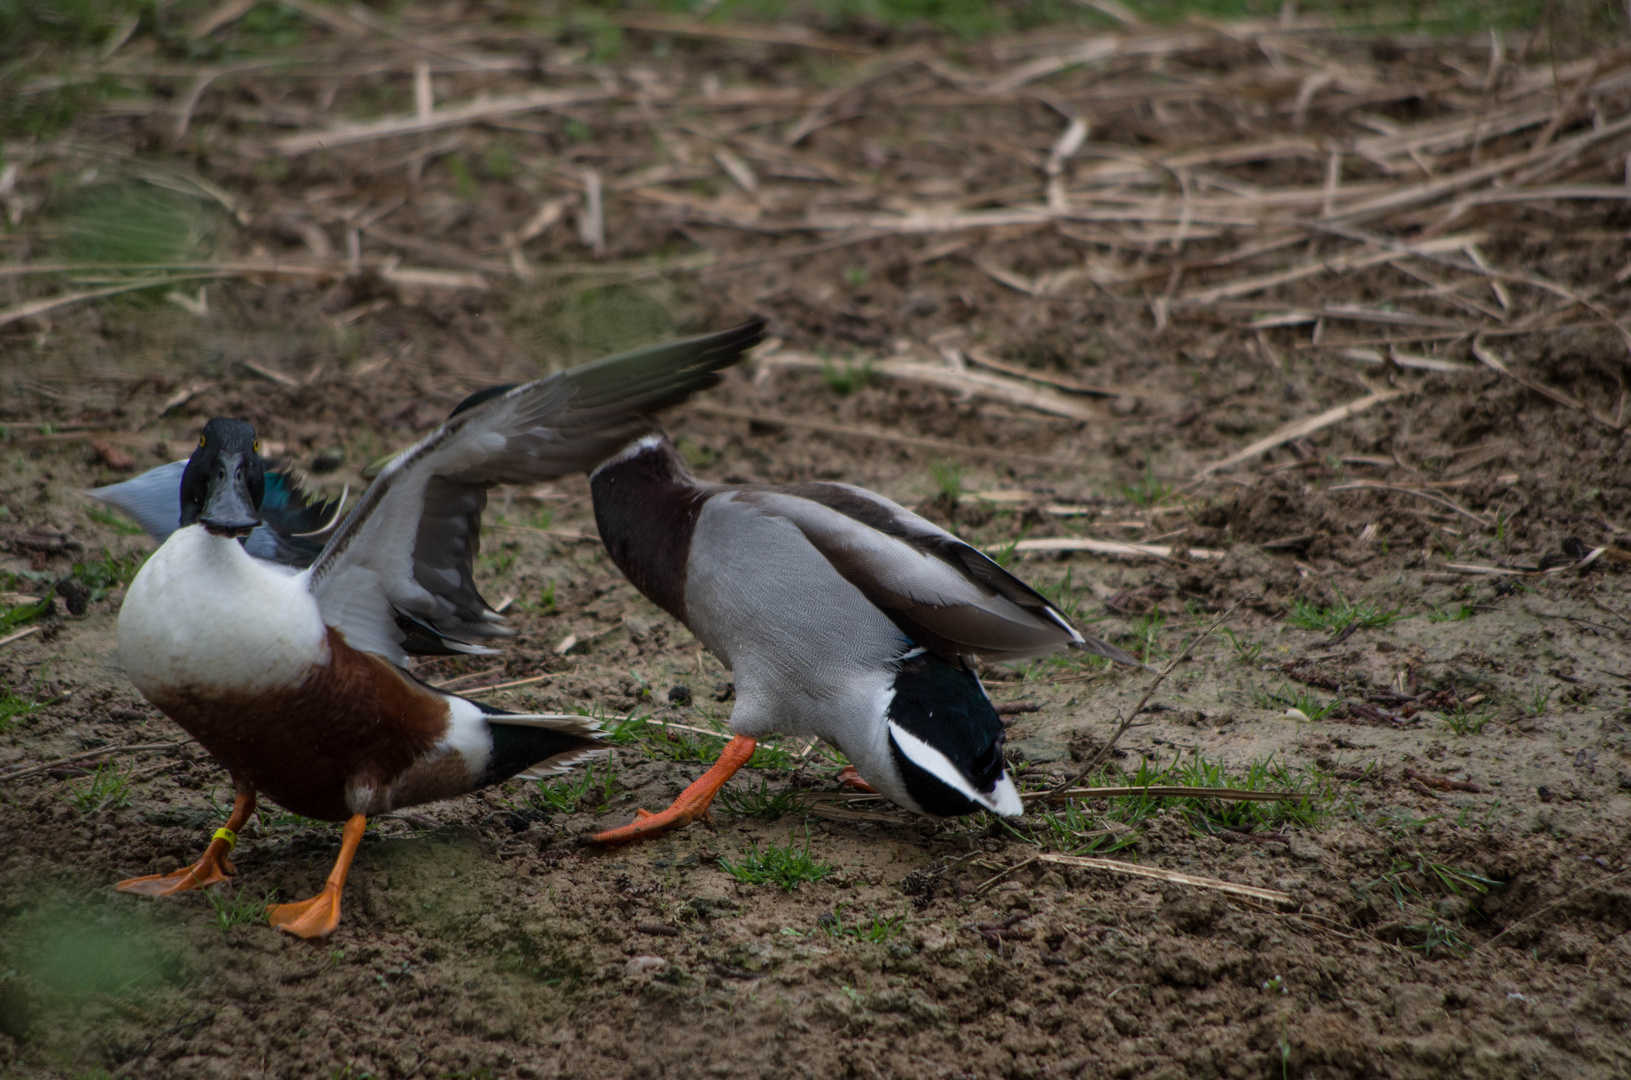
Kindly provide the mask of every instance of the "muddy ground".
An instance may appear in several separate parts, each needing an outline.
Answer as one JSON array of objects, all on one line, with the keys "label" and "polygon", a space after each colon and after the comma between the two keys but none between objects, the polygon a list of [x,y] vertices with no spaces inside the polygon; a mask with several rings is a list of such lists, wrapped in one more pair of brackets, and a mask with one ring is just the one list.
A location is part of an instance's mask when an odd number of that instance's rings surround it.
[{"label": "muddy ground", "polygon": [[[1306,39],[1375,82],[1298,102],[1304,53],[1222,34],[1171,55],[1158,80],[1212,90],[1167,101],[1113,59],[981,106],[902,105],[944,66],[992,80],[1086,30],[976,43],[870,25],[821,27],[870,58],[763,40],[676,37],[594,23],[521,27],[477,7],[406,11],[402,25],[456,52],[529,57],[536,66],[437,82],[439,97],[506,91],[583,67],[623,95],[612,103],[288,159],[242,148],[319,115],[392,116],[414,100],[404,40],[292,23],[293,44],[364,59],[321,78],[246,74],[195,98],[188,144],[172,138],[194,63],[226,63],[249,29],[228,23],[224,57],[190,57],[146,26],[131,39],[147,82],[88,105],[62,128],[9,142],[7,262],[329,259],[323,274],[242,273],[61,308],[0,325],[0,559],[10,612],[0,660],[0,1074],[19,1077],[1603,1077],[1631,1075],[1631,556],[1623,323],[1628,220],[1618,202],[1492,203],[1463,211],[1487,258],[1597,298],[1582,308],[1519,282],[1445,290],[1443,265],[1339,267],[1234,304],[1164,304],[1185,289],[1286,265],[1207,261],[1254,242],[1250,228],[1144,241],[1078,222],[809,235],[779,227],[813,200],[870,210],[918,200],[965,211],[1041,193],[1069,104],[1091,97],[1093,161],[1294,138],[1354,139],[1360,115],[1407,125],[1459,113],[1487,60],[1487,41]],[[876,488],[993,551],[1160,668],[1238,600],[1226,627],[1195,644],[1092,782],[1218,768],[1231,784],[1299,791],[1300,802],[1245,811],[1211,800],[1099,799],[1018,820],[933,821],[834,798],[839,760],[780,741],[734,781],[711,823],[627,850],[596,852],[579,839],[672,799],[722,741],[658,724],[715,730],[729,716],[729,673],[617,575],[599,547],[582,477],[493,495],[477,571],[519,632],[503,658],[418,666],[465,689],[531,679],[485,700],[626,719],[609,765],[540,789],[522,782],[374,822],[350,877],[340,931],[318,945],[275,934],[256,915],[264,900],[313,894],[334,858],[337,830],[265,807],[238,850],[232,888],[160,902],[113,894],[110,883],[193,859],[231,797],[226,775],[120,677],[114,632],[123,586],[150,545],[81,492],[186,454],[205,418],[241,415],[320,492],[359,491],[362,467],[426,429],[465,393],[637,342],[764,313],[782,345],[667,421],[700,474],[721,480],[843,479]],[[1153,677],[1075,660],[987,671],[1023,787],[1041,789],[1090,759]],[[1070,397],[1072,417],[867,370],[892,356],[942,364],[945,346],[1111,391]],[[1267,312],[1360,304],[1452,323],[1500,315],[1505,373],[1477,360],[1471,332],[1330,320],[1262,321]],[[1278,907],[1205,888],[1036,862],[997,876],[1039,852],[1092,854],[1290,894]],[[1325,153],[1216,158],[1219,183],[1318,186],[1328,174]],[[1202,478],[1196,473],[1289,422],[1390,389],[1368,410]],[[793,888],[737,882],[726,869],[747,854],[792,846],[828,869]],[[714,154],[720,113],[662,105],[663,86],[718,96],[720,80],[759,95]],[[1013,541],[1075,537],[1168,545],[1164,557],[1010,552]],[[1564,116],[1548,141],[1619,122],[1625,99],[1606,92]],[[227,198],[177,202],[150,178],[163,167],[206,179]],[[86,283],[8,276],[0,303],[16,306]],[[159,222],[123,257],[90,243],[125,221]],[[1618,185],[1624,176],[1590,159],[1551,183]],[[1451,370],[1352,362],[1392,346]],[[1525,61],[1543,68],[1590,52],[1543,41]],[[141,255],[178,222],[194,246]],[[1533,145],[1543,114],[1485,155]],[[606,184],[597,236],[584,168]],[[1088,279],[1038,288],[1045,274],[1085,265]],[[384,255],[445,275],[405,281]],[[23,618],[64,580],[50,613]]]}]

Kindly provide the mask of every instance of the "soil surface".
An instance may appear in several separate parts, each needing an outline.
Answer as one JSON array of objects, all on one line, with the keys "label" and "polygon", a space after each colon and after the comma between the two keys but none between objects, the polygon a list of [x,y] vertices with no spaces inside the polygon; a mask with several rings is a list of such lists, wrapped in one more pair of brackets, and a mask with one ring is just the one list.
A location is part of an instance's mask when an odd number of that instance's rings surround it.
[{"label": "soil surface", "polygon": [[[1625,437],[1627,221],[1619,201],[1484,202],[1455,211],[1480,257],[1532,279],[1469,277],[1465,262],[1346,262],[1234,298],[1186,296],[1348,251],[1335,233],[1303,234],[1277,254],[1227,261],[1282,226],[1184,226],[1182,216],[1017,222],[950,228],[784,229],[809,214],[993,212],[1104,167],[1205,149],[1209,163],[1156,176],[1147,195],[1323,189],[1330,154],[1380,130],[1474,115],[1489,43],[1233,35],[1202,29],[1131,34],[1150,47],[995,84],[1078,43],[1058,35],[966,44],[873,27],[827,28],[866,57],[771,40],[695,38],[572,23],[528,30],[457,5],[403,15],[412,33],[443,33],[432,86],[441,103],[599,78],[616,99],[308,154],[250,152],[320,121],[412,114],[414,51],[350,27],[298,27],[327,73],[242,74],[195,97],[188,143],[173,132],[194,69],[149,47],[147,91],[91,106],[60,133],[8,149],[9,262],[59,259],[107,190],[124,215],[187,213],[193,253],[99,261],[327,260],[323,274],[242,273],[56,309],[0,325],[0,561],[9,612],[50,597],[53,609],[0,632],[0,1074],[33,1077],[1606,1077],[1631,1075],[1631,538],[1631,442]],[[728,787],[709,824],[610,853],[580,841],[668,801],[705,768],[730,711],[730,673],[619,576],[599,546],[583,477],[492,495],[477,576],[519,632],[501,657],[416,664],[434,679],[506,707],[593,712],[619,733],[609,764],[544,786],[518,782],[372,822],[347,885],[341,929],[323,944],[290,940],[257,917],[264,902],[314,894],[335,857],[338,830],[267,807],[242,837],[232,886],[158,902],[112,893],[111,883],[194,859],[231,800],[225,774],[121,677],[114,633],[124,584],[152,545],[82,492],[187,454],[207,417],[241,416],[319,492],[361,491],[363,467],[432,426],[464,395],[632,344],[737,321],[764,313],[780,343],[666,421],[700,475],[725,480],[841,479],[877,489],[981,545],[1159,670],[1194,645],[1088,782],[1223,784],[1297,792],[1291,804],[1092,798],[1013,821],[924,819],[840,793],[836,755],[778,739]],[[1090,762],[1154,676],[1062,658],[984,672],[1023,788],[1044,789]],[[1528,126],[1442,152],[1458,170],[1619,124],[1626,91],[1569,97],[1567,82]],[[1044,860],[1038,854],[1090,855],[1289,894],[1288,904]],[[1365,410],[1216,471],[1202,471],[1293,421],[1374,395]],[[732,876],[752,856],[796,850],[826,869],[789,889]],[[1564,163],[1547,184],[1622,184],[1624,140]],[[207,181],[222,197],[151,204],[159,169]],[[1014,542],[1082,538],[1149,546],[1117,555],[1021,550]],[[90,283],[8,276],[0,302],[12,307]],[[1428,240],[1448,205],[1363,227]],[[977,365],[979,356],[1100,390],[1076,395]],[[901,374],[903,362],[1000,380],[996,391]],[[1059,151],[1070,115],[1089,118],[1086,151]],[[1345,182],[1393,182],[1379,165],[1351,157]],[[532,65],[448,70],[474,55]],[[1342,304],[1392,314],[1344,322]]]}]

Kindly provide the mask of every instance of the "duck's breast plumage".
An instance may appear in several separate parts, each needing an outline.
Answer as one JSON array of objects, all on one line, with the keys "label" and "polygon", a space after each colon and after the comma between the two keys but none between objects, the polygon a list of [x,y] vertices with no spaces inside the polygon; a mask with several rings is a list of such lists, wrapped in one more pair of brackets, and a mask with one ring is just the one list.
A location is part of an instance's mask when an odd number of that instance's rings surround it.
[{"label": "duck's breast plumage", "polygon": [[133,581],[121,609],[118,626],[121,663],[136,686],[154,702],[177,693],[268,693],[300,684],[313,664],[327,662],[327,632],[304,575],[251,558],[236,540],[212,535],[200,524],[177,530],[146,562]]},{"label": "duck's breast plumage", "polygon": [[[119,622],[120,655],[127,672],[144,696],[182,726],[233,773],[297,814],[338,821],[356,812],[377,812],[393,785],[449,732],[450,714],[443,696],[417,683],[387,661],[352,648],[341,633],[325,625],[302,575],[252,559],[237,542],[191,526],[177,531],[138,573],[123,604]],[[450,750],[444,767],[427,770],[414,785],[418,793],[443,797],[470,789],[471,771],[458,747]]]}]

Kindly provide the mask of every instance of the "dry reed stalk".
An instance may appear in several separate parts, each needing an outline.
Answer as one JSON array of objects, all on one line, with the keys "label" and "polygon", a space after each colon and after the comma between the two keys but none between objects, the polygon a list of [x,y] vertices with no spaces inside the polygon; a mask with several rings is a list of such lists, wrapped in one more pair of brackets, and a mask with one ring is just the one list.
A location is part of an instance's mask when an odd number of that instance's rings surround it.
[{"label": "dry reed stalk", "polygon": [[1315,416],[1287,424],[1268,436],[1255,442],[1224,459],[1204,467],[1194,475],[1198,479],[1226,469],[1264,453],[1278,446],[1343,421],[1376,405],[1402,396],[1404,389],[1373,392],[1365,397],[1327,410]]},{"label": "dry reed stalk", "polygon": [[811,48],[848,55],[863,56],[870,55],[872,50],[845,40],[831,37],[797,26],[770,27],[704,22],[695,19],[623,14],[609,16],[609,21],[624,28],[657,34],[709,38],[750,43]]},{"label": "dry reed stalk", "polygon": [[1048,853],[1039,853],[1032,857],[1035,861],[1131,876],[1143,877],[1166,882],[1207,889],[1288,907],[1295,906],[1297,902],[1292,895],[1281,891],[1229,882],[1148,865],[1127,863],[1109,859]]},{"label": "dry reed stalk", "polygon": [[1023,793],[1020,798],[1026,803],[1063,801],[1074,798],[1111,798],[1144,796],[1158,798],[1215,798],[1221,801],[1256,802],[1281,802],[1302,798],[1297,793],[1169,785],[1165,786],[1121,786],[1086,788],[1072,788],[1061,791],[1040,791]]},{"label": "dry reed stalk", "polygon": [[139,744],[101,748],[85,751],[32,766],[14,768],[0,776],[0,782],[10,781],[37,774],[58,766],[116,754],[166,750],[173,749],[187,744],[191,739],[172,742],[155,744]]},{"label": "dry reed stalk", "polygon": [[565,90],[557,89],[540,90],[477,101],[436,111],[426,118],[417,114],[362,123],[342,124],[322,132],[296,134],[272,140],[267,145],[271,152],[288,158],[322,149],[331,149],[389,138],[420,134],[451,127],[460,127],[527,113],[605,101],[613,96],[609,91],[585,88]]},{"label": "dry reed stalk", "polygon": [[1011,376],[1041,383],[1070,393],[1101,397],[1150,397],[1157,396],[1154,392],[1084,383],[1079,380],[995,360],[980,350],[968,349],[963,354],[967,360],[977,365]]},{"label": "dry reed stalk", "polygon": [[751,424],[802,429],[843,438],[871,440],[929,451],[955,459],[965,456],[992,459],[1052,469],[1078,471],[1083,467],[1081,462],[1041,456],[926,437],[912,436],[823,421],[793,417],[782,414],[741,410],[698,402],[688,405],[689,410],[700,414],[747,422]]},{"label": "dry reed stalk", "polygon": [[25,638],[42,631],[43,627],[36,625],[11,633],[0,639],[0,647],[3,647]]},{"label": "dry reed stalk", "polygon": [[[1405,252],[1349,251],[1269,274],[1239,280],[1186,294],[1181,299],[1191,303],[1208,304],[1221,300],[1238,298],[1323,273],[1336,273],[1368,268],[1407,257]],[[1468,243],[1475,243],[1485,238],[1486,234],[1478,233],[1435,238],[1427,243],[1414,246],[1421,253],[1458,252]]]},{"label": "dry reed stalk", "polygon": [[[1102,412],[1054,391],[1035,388],[1001,376],[903,360],[886,360],[870,364],[866,369],[871,375],[921,383],[1070,419],[1086,421],[1103,421]],[[833,370],[833,362],[810,355],[783,350],[757,359],[760,368],[785,368],[793,370],[823,372]]]},{"label": "dry reed stalk", "polygon": [[1418,488],[1362,480],[1331,486],[1328,490],[1333,492],[1363,490],[1376,490],[1405,494],[1424,499],[1446,508],[1484,528],[1492,527],[1493,523],[1438,494]]},{"label": "dry reed stalk", "polygon": [[[1011,550],[1021,553],[1036,552],[1082,552],[1122,558],[1152,558],[1165,561],[1177,558],[1173,548],[1166,545],[1108,541],[1076,537],[1023,539],[1014,543]],[[1202,560],[1221,560],[1226,553],[1220,550],[1195,548],[1180,549],[1187,558]],[[1006,544],[991,550],[1007,550]]]}]

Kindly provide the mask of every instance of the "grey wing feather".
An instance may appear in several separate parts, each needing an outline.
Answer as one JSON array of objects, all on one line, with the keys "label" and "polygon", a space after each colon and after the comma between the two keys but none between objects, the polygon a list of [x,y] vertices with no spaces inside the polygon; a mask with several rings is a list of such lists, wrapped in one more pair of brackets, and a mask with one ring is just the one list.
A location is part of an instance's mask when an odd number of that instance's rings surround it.
[{"label": "grey wing feather", "polygon": [[183,459],[149,470],[127,481],[89,490],[87,494],[118,509],[133,520],[153,539],[161,545],[178,528],[181,509],[180,485],[188,460]]},{"label": "grey wing feather", "polygon": [[[647,416],[718,382],[720,370],[734,363],[763,336],[763,320],[754,320],[731,330],[609,357],[519,386],[457,414],[388,463],[345,521],[336,529],[312,570],[311,585],[327,623],[342,630],[353,646],[402,662],[410,644],[418,651],[486,652],[471,641],[511,634],[504,621],[478,594],[472,572],[486,490],[494,484],[531,482],[591,469],[653,426]],[[441,639],[442,649],[426,648],[426,635]]]},{"label": "grey wing feather", "polygon": [[958,656],[1000,660],[1026,659],[1070,647],[1124,663],[1137,664],[1138,660],[1117,647],[1079,633],[1058,608],[979,551],[910,511],[869,491],[846,485],[817,483],[776,491],[748,489],[737,496],[793,522],[826,560],[917,643],[949,658]]}]

